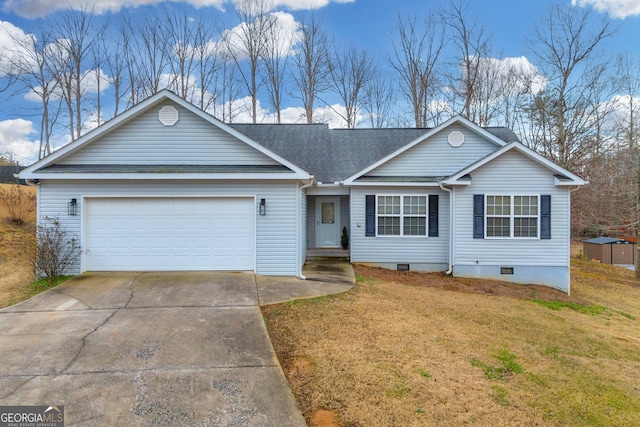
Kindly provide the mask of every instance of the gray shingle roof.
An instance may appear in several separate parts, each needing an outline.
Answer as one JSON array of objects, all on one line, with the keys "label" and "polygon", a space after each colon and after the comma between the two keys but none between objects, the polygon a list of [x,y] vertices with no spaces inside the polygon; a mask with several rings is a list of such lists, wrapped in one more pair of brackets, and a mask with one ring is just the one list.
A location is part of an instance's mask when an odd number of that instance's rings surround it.
[{"label": "gray shingle roof", "polygon": [[[231,124],[230,126],[277,154],[313,174],[318,182],[329,183],[346,179],[423,135],[430,130],[426,128],[370,129],[329,129],[326,124]],[[499,127],[490,127],[485,129],[506,142],[511,142],[518,139],[511,130]]]}]

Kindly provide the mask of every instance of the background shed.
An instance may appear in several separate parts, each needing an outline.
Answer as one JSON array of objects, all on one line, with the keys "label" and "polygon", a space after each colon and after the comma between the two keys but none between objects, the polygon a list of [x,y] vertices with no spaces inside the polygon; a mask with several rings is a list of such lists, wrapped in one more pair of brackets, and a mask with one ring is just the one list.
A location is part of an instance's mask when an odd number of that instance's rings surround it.
[{"label": "background shed", "polygon": [[635,249],[636,244],[617,238],[600,237],[598,238],[590,239],[583,242],[584,251],[585,255],[588,259],[597,260],[607,264],[626,265],[634,265],[636,253]]}]

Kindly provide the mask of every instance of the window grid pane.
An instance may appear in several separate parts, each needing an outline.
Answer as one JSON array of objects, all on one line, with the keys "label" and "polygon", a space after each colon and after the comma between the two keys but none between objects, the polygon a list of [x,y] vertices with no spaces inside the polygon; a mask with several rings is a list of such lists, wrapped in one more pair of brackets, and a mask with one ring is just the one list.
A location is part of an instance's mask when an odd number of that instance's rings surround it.
[{"label": "window grid pane", "polygon": [[514,218],[514,237],[537,237],[538,234],[537,229],[537,217],[526,218],[522,217]]},{"label": "window grid pane", "polygon": [[383,215],[400,215],[400,196],[379,196],[378,201],[378,214]]},{"label": "window grid pane", "polygon": [[400,235],[400,217],[389,217],[379,216],[378,219],[378,235]]},{"label": "window grid pane", "polygon": [[403,234],[408,235],[415,236],[426,235],[426,217],[404,217],[404,225]]},{"label": "window grid pane", "polygon": [[511,207],[511,196],[487,196],[487,215],[510,215]]},{"label": "window grid pane", "polygon": [[510,218],[506,217],[487,217],[487,237],[510,237]]}]

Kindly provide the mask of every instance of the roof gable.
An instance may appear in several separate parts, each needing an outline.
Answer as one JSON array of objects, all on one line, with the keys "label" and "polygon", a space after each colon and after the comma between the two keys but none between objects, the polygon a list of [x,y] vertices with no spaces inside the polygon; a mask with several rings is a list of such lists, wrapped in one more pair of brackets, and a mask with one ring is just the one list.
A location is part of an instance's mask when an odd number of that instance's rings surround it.
[{"label": "roof gable", "polygon": [[468,178],[473,172],[508,153],[517,153],[538,164],[546,169],[553,174],[556,186],[579,186],[587,184],[585,180],[545,158],[539,154],[516,141],[515,141],[482,158],[452,175],[444,181],[444,185],[468,185],[472,182]]},{"label": "roof gable", "polygon": [[[133,107],[117,117],[31,166],[22,173],[25,178],[40,178],[39,174],[46,172],[89,173],[93,165],[103,173],[126,173],[123,165],[147,166],[201,166],[195,169],[201,173],[216,173],[217,168],[202,168],[202,166],[219,166],[233,174],[232,166],[238,166],[237,173],[243,173],[249,166],[254,173],[259,173],[261,167],[266,170],[280,167],[280,172],[287,172],[294,178],[309,178],[309,174],[297,166],[168,91],[164,90]],[[186,168],[164,168],[165,173],[185,173]],[[148,173],[156,173],[151,168]]]},{"label": "roof gable", "polygon": [[[456,116],[437,127],[426,131],[419,137],[346,179],[344,184],[352,184],[360,178],[377,179],[383,177],[394,179],[405,177],[413,179],[441,179],[470,163],[505,145],[507,143],[494,133],[482,128],[459,116]],[[462,134],[464,139],[461,145],[454,139]],[[456,133],[450,144],[449,137],[450,133]]]}]

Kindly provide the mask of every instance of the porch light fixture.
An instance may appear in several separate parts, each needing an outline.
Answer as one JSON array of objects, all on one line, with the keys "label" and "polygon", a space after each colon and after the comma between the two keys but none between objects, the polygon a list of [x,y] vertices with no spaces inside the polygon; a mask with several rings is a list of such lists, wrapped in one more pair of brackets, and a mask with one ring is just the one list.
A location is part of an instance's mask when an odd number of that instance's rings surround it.
[{"label": "porch light fixture", "polygon": [[72,216],[76,216],[77,214],[77,200],[76,198],[72,198],[70,202],[68,204],[68,215]]},{"label": "porch light fixture", "polygon": [[262,216],[266,215],[266,201],[263,197],[261,200],[260,198],[259,211],[259,215]]}]

